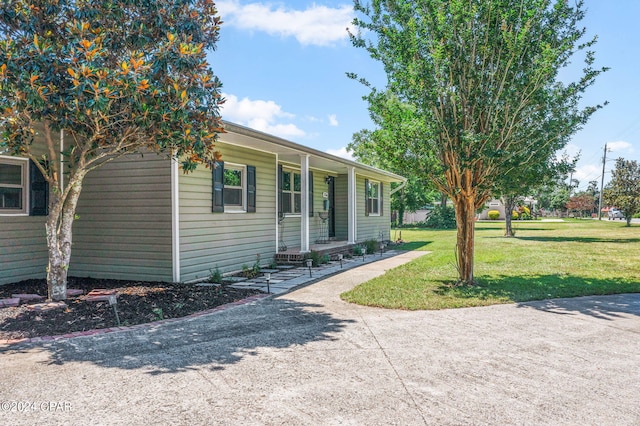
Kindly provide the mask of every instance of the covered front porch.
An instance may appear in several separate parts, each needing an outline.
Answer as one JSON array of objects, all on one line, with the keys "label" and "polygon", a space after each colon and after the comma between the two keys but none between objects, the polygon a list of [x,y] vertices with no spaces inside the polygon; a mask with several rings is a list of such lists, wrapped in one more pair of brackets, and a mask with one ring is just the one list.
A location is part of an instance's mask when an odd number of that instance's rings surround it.
[{"label": "covered front porch", "polygon": [[345,241],[329,241],[326,243],[309,245],[309,251],[302,251],[300,247],[279,251],[275,256],[275,261],[279,264],[299,264],[303,262],[307,254],[311,251],[317,252],[321,256],[328,255],[332,259],[338,254],[344,254],[351,251],[351,250],[356,244]]}]

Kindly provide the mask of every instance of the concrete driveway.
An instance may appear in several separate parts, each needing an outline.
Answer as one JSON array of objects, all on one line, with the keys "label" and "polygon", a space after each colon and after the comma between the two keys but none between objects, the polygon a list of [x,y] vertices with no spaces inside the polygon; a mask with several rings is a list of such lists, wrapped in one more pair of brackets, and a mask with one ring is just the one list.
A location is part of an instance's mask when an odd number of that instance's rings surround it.
[{"label": "concrete driveway", "polygon": [[640,295],[605,296],[455,310],[410,312],[361,307],[341,302],[338,293],[424,253],[410,252],[339,274],[291,293],[201,317],[134,330],[57,341],[0,348],[0,424],[181,424],[288,424],[394,424],[405,425],[436,424],[584,424],[640,425]]}]

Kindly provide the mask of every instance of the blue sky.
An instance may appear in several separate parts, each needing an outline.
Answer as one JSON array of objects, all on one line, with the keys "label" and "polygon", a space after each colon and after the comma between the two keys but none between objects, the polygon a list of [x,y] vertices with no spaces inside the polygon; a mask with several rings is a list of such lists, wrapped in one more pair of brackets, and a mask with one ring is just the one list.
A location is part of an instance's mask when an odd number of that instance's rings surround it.
[{"label": "blue sky", "polygon": [[[223,89],[227,102],[222,110],[223,118],[324,151],[348,157],[345,149],[355,131],[373,127],[368,115],[367,106],[361,97],[368,92],[362,85],[346,77],[345,72],[355,72],[366,77],[380,88],[386,82],[380,64],[369,57],[364,50],[351,47],[346,30],[354,16],[351,1],[317,0],[276,1],[226,0],[216,2],[223,21],[217,50],[209,54],[209,64],[223,82]],[[585,127],[573,137],[566,150],[571,154],[582,152],[575,176],[584,190],[590,180],[600,180],[604,144],[610,148],[604,182],[608,180],[616,157],[639,160],[640,140],[640,32],[637,19],[640,15],[640,0],[586,0],[587,15],[583,23],[590,35],[599,35],[596,50],[597,65],[611,67],[584,96],[585,105],[609,101],[609,105],[596,113]]]}]

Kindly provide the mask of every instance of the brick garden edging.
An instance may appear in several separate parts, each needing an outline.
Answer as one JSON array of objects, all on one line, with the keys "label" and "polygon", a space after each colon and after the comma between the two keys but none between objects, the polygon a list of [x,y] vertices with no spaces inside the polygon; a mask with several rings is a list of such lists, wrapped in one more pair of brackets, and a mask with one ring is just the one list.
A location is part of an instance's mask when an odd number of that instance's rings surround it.
[{"label": "brick garden edging", "polygon": [[0,340],[0,345],[11,345],[21,343],[38,343],[54,341],[62,339],[86,336],[90,336],[104,334],[119,331],[125,331],[139,329],[154,325],[171,323],[186,319],[199,317],[220,311],[227,310],[234,307],[250,303],[272,296],[271,294],[257,294],[240,300],[219,306],[182,317],[165,319],[148,323],[117,327],[74,332],[62,335],[33,337],[32,338],[10,339]]}]

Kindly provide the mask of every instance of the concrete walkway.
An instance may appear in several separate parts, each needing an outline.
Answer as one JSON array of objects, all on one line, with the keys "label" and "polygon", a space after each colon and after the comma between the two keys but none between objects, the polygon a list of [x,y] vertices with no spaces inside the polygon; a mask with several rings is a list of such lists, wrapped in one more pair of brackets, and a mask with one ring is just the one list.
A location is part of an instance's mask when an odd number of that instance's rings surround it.
[{"label": "concrete walkway", "polygon": [[408,252],[335,275],[295,291],[205,316],[133,330],[0,349],[0,424],[176,424],[180,425],[239,424],[399,424],[403,425],[424,424],[582,424],[640,425],[640,295],[592,297],[454,310],[406,312],[354,306],[341,301],[338,293],[425,253]]}]

